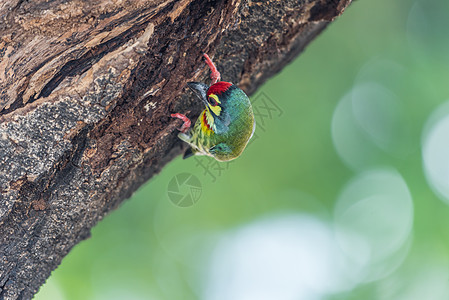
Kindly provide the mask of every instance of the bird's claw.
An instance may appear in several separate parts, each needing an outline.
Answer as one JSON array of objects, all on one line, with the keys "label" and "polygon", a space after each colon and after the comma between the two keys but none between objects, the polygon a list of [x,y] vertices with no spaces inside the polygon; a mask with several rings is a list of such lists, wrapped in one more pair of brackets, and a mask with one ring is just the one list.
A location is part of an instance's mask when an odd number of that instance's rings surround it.
[{"label": "bird's claw", "polygon": [[205,58],[206,62],[209,67],[211,71],[211,74],[212,84],[214,84],[218,82],[220,80],[221,76],[219,72],[214,64],[210,58],[205,52],[203,55]]},{"label": "bird's claw", "polygon": [[180,119],[184,122],[182,126],[178,130],[183,133],[186,133],[190,128],[191,124],[191,120],[187,117],[185,115],[178,113],[174,113],[176,114],[171,114],[171,117]]}]

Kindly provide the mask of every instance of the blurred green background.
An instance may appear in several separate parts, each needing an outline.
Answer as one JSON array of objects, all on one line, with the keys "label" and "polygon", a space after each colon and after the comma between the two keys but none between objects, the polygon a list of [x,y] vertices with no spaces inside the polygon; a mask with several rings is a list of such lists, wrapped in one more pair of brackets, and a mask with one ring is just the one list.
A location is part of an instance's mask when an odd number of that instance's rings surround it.
[{"label": "blurred green background", "polygon": [[[449,299],[449,0],[358,0],[281,73],[268,81],[252,98],[258,124],[255,137],[241,158],[231,163],[218,165],[206,157],[183,160],[179,157],[94,228],[90,239],[77,245],[41,289],[35,299],[186,299],[218,300],[377,299]],[[190,207],[175,206],[168,198],[169,182],[180,173],[192,174],[201,182],[200,200]],[[190,191],[184,184],[178,193],[184,194]]]}]

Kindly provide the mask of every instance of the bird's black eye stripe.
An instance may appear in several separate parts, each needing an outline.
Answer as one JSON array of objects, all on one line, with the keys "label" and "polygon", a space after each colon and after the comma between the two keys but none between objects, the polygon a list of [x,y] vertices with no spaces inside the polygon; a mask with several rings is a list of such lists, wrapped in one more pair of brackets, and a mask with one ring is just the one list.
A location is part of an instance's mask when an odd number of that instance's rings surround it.
[{"label": "bird's black eye stripe", "polygon": [[211,106],[216,106],[218,104],[216,100],[217,99],[215,99],[212,97],[208,97],[208,101]]}]

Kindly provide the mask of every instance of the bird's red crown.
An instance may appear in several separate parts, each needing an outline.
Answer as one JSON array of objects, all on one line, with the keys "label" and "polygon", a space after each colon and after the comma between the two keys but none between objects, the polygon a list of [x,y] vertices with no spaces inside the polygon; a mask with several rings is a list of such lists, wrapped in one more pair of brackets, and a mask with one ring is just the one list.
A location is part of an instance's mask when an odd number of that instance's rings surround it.
[{"label": "bird's red crown", "polygon": [[220,81],[221,82],[218,82],[209,87],[208,91],[207,92],[207,96],[209,96],[211,94],[219,95],[224,92],[231,86],[232,86],[232,83]]}]

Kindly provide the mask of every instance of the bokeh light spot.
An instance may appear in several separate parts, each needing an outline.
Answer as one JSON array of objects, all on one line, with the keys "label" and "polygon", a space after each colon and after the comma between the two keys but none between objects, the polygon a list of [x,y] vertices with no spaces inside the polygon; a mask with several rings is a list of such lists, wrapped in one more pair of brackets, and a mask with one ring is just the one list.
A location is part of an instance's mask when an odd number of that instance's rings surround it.
[{"label": "bokeh light spot", "polygon": [[360,273],[353,271],[349,272],[363,281],[371,281],[379,279],[387,275],[397,268],[406,255],[410,240],[413,220],[413,205],[410,193],[407,185],[400,174],[393,170],[386,170],[380,169],[368,171],[359,175],[353,180],[348,183],[339,197],[335,209],[335,220],[337,239],[348,259],[349,266]]},{"label": "bokeh light spot", "polygon": [[433,0],[417,0],[414,4],[409,13],[407,23],[407,38],[410,45],[410,49],[418,54],[426,54],[441,61],[441,63],[445,63],[449,62],[449,57],[447,54],[449,50],[449,40],[447,34],[447,30],[449,27],[449,20],[448,16],[449,8],[449,4],[447,1]]},{"label": "bokeh light spot", "polygon": [[382,162],[382,158],[386,152],[396,153],[397,143],[403,133],[402,124],[397,120],[401,120],[400,115],[399,104],[396,96],[389,90],[377,83],[373,82],[365,82],[356,86],[347,94],[341,99],[334,112],[331,131],[334,145],[341,159],[350,167],[355,170],[362,170],[374,165]]},{"label": "bokeh light spot", "polygon": [[347,281],[342,274],[342,255],[334,238],[332,228],[329,224],[311,216],[288,214],[264,219],[245,226],[225,236],[218,244],[212,258],[211,270],[207,276],[206,288],[203,299],[213,300],[228,299],[262,300],[269,299],[289,300],[304,299],[321,299],[326,295],[352,288],[352,281]]},{"label": "bokeh light spot", "polygon": [[427,180],[432,189],[440,198],[449,203],[449,141],[448,137],[449,129],[449,101],[439,107],[429,118],[425,127],[423,135],[422,150],[424,169]]}]

